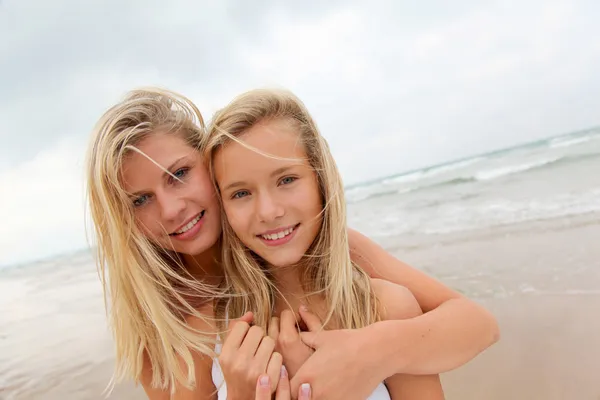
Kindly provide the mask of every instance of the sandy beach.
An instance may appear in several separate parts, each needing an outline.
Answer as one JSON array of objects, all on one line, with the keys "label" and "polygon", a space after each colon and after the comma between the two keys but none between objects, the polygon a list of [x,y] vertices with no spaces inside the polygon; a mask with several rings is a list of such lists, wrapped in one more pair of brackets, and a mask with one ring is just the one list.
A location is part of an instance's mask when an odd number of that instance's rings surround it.
[{"label": "sandy beach", "polygon": [[[454,287],[467,292],[478,292],[477,299],[496,315],[500,324],[502,336],[500,342],[463,367],[442,376],[447,399],[520,399],[560,400],[573,399],[586,399],[595,400],[600,398],[600,384],[597,378],[600,370],[600,321],[595,317],[600,309],[600,246],[596,245],[600,233],[600,215],[589,215],[581,218],[557,220],[509,227],[481,236],[440,238],[440,243],[405,252],[403,258],[432,272],[439,272],[440,279],[451,283],[442,277],[456,276]],[[462,269],[469,264],[474,272],[470,275],[459,276],[457,271]]]},{"label": "sandy beach", "polygon": [[[383,178],[347,188],[349,224],[381,244],[400,259],[424,271],[489,308],[496,315],[501,327],[501,341],[466,365],[441,376],[449,400],[487,399],[534,400],[600,400],[600,384],[596,378],[600,369],[600,323],[596,316],[600,307],[600,173],[600,133],[599,129],[556,137],[484,155]],[[83,251],[39,262],[0,269],[0,400],[101,399],[112,374],[113,350],[107,326],[100,284],[90,252]],[[110,399],[144,399],[144,393],[129,382],[116,387]]]},{"label": "sandy beach", "polygon": [[[465,366],[442,376],[448,399],[599,399],[600,385],[596,379],[600,366],[600,322],[594,318],[600,308],[600,248],[596,242],[600,234],[600,215],[592,214],[583,217],[516,225],[492,231],[442,235],[426,238],[395,238],[397,246],[387,246],[397,255],[408,262],[423,269],[487,306],[498,318],[502,331],[502,340]],[[5,271],[2,278],[2,313],[0,319],[0,398],[4,400],[27,399],[100,399],[112,372],[112,349],[105,322],[100,288],[94,268],[81,253],[78,261],[55,271],[56,264],[31,266],[22,270]],[[129,384],[118,385],[109,399],[145,399],[143,392]],[[36,268],[37,278],[31,281],[32,268]],[[13,290],[12,300],[7,304],[9,290]]]}]

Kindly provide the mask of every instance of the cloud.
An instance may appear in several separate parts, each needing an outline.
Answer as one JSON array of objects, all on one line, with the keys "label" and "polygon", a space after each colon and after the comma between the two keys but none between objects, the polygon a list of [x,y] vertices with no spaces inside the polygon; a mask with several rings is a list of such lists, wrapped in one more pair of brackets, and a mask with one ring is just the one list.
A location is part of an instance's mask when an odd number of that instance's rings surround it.
[{"label": "cloud", "polygon": [[0,226],[0,266],[11,264],[45,255],[59,254],[66,251],[84,247],[86,243],[85,231],[83,223],[84,207],[82,166],[83,160],[83,148],[72,141],[62,140],[54,146],[42,151],[33,159],[14,168],[0,172],[0,185],[3,189],[3,195],[0,201],[0,218],[3,222]]},{"label": "cloud", "polygon": [[394,2],[390,0],[309,2],[232,1],[206,2],[175,0],[159,7],[137,0],[127,2],[58,0],[50,3],[38,0],[0,2],[0,186],[2,190],[0,241],[2,260],[24,260],[84,244],[81,174],[83,152],[92,127],[102,112],[130,89],[138,86],[157,85],[180,91],[197,103],[206,118],[240,92],[257,86],[282,86],[292,89],[307,104],[332,149],[347,184],[438,163],[598,124],[600,51],[600,29],[595,18],[600,11],[600,4],[587,0],[514,1]]}]

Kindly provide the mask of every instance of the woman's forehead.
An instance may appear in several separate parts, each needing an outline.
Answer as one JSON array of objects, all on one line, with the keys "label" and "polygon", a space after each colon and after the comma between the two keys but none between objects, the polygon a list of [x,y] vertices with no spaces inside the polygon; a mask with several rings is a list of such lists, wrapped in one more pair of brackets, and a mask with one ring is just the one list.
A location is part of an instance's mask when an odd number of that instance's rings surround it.
[{"label": "woman's forehead", "polygon": [[146,186],[146,184],[160,178],[165,172],[170,170],[179,163],[187,159],[199,156],[199,152],[195,149],[187,144],[185,140],[179,135],[173,134],[163,134],[157,133],[145,138],[137,145],[129,149],[128,156],[123,160],[122,171],[123,183],[127,192],[134,192],[141,189],[133,190],[138,186]]}]

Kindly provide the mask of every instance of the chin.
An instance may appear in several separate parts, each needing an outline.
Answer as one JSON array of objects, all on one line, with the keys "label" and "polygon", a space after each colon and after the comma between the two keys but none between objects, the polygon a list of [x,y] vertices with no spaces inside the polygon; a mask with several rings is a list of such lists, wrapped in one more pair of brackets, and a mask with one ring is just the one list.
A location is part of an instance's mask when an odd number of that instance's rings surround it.
[{"label": "chin", "polygon": [[208,250],[208,247],[206,247],[202,246],[204,247],[190,248],[181,250],[179,253],[191,256],[197,256]]},{"label": "chin", "polygon": [[287,267],[295,265],[299,263],[302,258],[302,255],[294,257],[276,258],[270,257],[272,258],[264,258],[269,264],[275,267]]},{"label": "chin", "polygon": [[192,256],[196,256],[201,254],[205,252],[210,249],[216,242],[218,238],[214,240],[207,241],[206,238],[202,238],[196,243],[190,243],[186,246],[179,246],[182,248],[177,252],[184,254]]}]

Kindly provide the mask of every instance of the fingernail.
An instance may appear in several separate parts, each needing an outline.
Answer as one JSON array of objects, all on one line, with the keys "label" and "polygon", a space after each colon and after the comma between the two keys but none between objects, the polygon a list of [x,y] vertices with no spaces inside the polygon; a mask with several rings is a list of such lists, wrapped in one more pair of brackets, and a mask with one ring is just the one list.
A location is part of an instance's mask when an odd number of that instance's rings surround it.
[{"label": "fingernail", "polygon": [[306,383],[305,383],[301,385],[301,394],[306,397],[308,398],[310,395],[311,389],[310,384]]},{"label": "fingernail", "polygon": [[269,381],[269,377],[267,376],[262,376],[260,379],[260,385],[264,387],[268,387],[270,386]]},{"label": "fingernail", "polygon": [[303,311],[307,312],[308,311],[308,307],[306,305],[302,304],[300,307],[300,310]]},{"label": "fingernail", "polygon": [[282,364],[281,371],[281,375],[279,376],[283,377],[287,377],[288,374],[287,373],[286,367],[283,365]]}]

